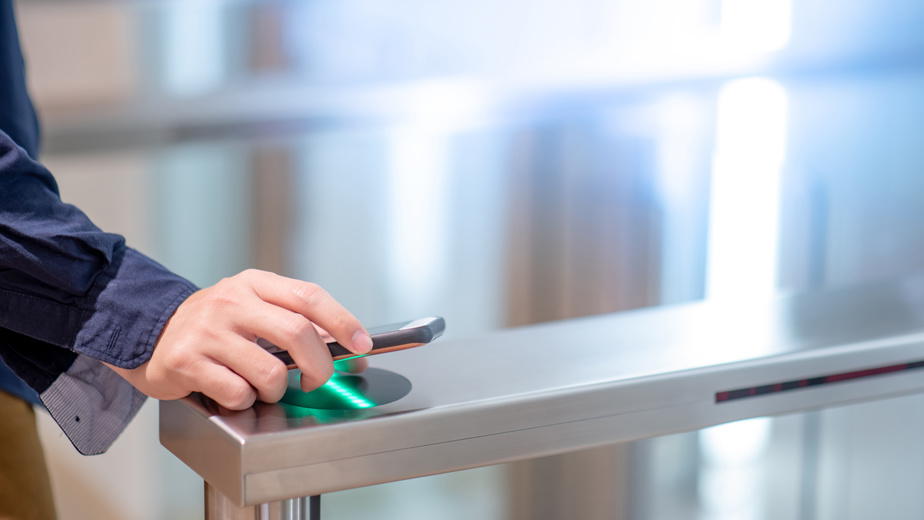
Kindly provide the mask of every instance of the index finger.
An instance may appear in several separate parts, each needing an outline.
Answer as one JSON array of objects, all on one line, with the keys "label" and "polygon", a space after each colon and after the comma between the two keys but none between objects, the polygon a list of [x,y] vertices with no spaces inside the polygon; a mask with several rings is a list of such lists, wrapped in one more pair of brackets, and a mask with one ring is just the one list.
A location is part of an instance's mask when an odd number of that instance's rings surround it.
[{"label": "index finger", "polygon": [[316,284],[293,279],[267,272],[255,270],[249,273],[252,288],[257,296],[268,303],[299,313],[328,332],[339,343],[352,352],[364,355],[372,349],[372,339],[359,321],[327,292]]}]

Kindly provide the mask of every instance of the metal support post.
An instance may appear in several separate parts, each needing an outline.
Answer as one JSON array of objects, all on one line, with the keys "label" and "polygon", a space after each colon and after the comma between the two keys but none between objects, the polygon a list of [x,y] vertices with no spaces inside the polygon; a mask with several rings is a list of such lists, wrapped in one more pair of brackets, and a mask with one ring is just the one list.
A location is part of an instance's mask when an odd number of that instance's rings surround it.
[{"label": "metal support post", "polygon": [[320,520],[320,496],[303,497],[245,507],[239,507],[213,487],[205,482],[205,520]]}]

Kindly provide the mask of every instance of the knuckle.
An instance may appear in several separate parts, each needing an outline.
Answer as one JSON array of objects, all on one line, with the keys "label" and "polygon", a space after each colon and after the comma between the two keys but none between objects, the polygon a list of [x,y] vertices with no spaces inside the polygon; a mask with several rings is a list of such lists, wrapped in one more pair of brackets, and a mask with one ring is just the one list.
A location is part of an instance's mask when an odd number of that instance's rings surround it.
[{"label": "knuckle", "polygon": [[248,268],[241,272],[235,277],[240,277],[246,280],[253,280],[262,274],[262,271],[254,268]]},{"label": "knuckle", "polygon": [[345,330],[349,329],[356,328],[360,325],[352,316],[344,312],[338,312],[334,315],[333,319],[335,327],[341,330]]},{"label": "knuckle", "polygon": [[274,360],[271,364],[265,376],[265,383],[271,388],[285,387],[288,379],[288,368],[280,362]]},{"label": "knuckle", "polygon": [[193,357],[187,351],[180,349],[168,349],[162,354],[161,358],[162,364],[168,372],[179,372],[181,373],[189,371],[192,367],[193,363]]},{"label": "knuckle", "polygon": [[241,382],[233,384],[227,389],[225,393],[224,406],[230,409],[236,410],[240,410],[248,408],[253,405],[255,399],[254,390],[242,380]]},{"label": "knuckle", "polygon": [[233,277],[254,290],[258,290],[259,287],[267,281],[267,277],[276,276],[272,273],[253,268],[248,268]]},{"label": "knuckle", "polygon": [[240,297],[233,284],[222,281],[215,285],[210,292],[208,296],[211,304],[219,307],[220,308],[225,308],[238,305],[240,301]]},{"label": "knuckle", "polygon": [[293,341],[299,341],[308,336],[314,329],[310,321],[301,316],[293,316],[284,323],[281,328],[282,333],[288,337]]},{"label": "knuckle", "polygon": [[288,370],[284,365],[278,362],[273,362],[267,371],[264,377],[264,381],[263,385],[264,389],[263,393],[268,401],[273,402],[278,401],[284,394],[287,386],[288,378]]},{"label": "knuckle", "polygon": [[296,297],[305,302],[310,307],[317,305],[320,300],[326,295],[326,292],[317,284],[310,282],[304,282],[296,285],[294,289]]}]

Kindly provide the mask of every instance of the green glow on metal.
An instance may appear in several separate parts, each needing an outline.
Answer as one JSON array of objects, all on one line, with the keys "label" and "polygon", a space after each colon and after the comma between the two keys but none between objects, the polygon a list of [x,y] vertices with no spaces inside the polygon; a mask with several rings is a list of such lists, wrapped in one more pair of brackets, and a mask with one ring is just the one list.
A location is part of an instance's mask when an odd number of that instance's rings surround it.
[{"label": "green glow on metal", "polygon": [[365,398],[361,395],[342,385],[335,381],[336,376],[328,381],[325,386],[329,388],[358,408],[367,408],[374,407],[376,404]]}]

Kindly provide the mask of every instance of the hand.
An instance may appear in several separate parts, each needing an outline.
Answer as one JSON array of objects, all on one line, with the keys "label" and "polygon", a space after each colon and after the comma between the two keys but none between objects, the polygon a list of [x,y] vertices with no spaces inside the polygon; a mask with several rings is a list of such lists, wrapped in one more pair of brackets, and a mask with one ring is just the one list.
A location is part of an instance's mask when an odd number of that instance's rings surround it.
[{"label": "hand", "polygon": [[326,331],[339,343],[354,353],[363,354],[372,348],[372,340],[358,320],[317,285],[255,270],[248,270],[195,293],[179,306],[162,331],[149,361],[132,370],[109,366],[146,395],[160,399],[175,399],[199,391],[226,408],[240,410],[252,406],[256,399],[270,403],[278,401],[284,394],[287,384],[287,369],[283,363],[255,343],[259,336],[287,350],[302,372],[301,385],[306,392],[324,384],[333,375],[334,367],[329,351],[318,330]]}]

